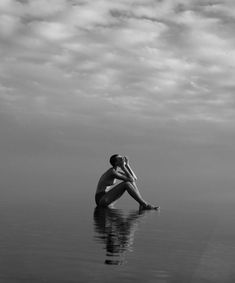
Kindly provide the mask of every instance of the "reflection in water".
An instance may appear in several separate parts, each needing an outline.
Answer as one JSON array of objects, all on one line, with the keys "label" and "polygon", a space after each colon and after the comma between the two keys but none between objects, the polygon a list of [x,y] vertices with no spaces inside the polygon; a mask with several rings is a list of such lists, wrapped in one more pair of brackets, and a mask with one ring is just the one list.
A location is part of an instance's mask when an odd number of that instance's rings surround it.
[{"label": "reflection in water", "polygon": [[121,210],[112,208],[104,208],[96,207],[94,211],[94,228],[97,233],[95,237],[96,240],[105,244],[106,253],[106,257],[105,264],[119,265],[125,263],[125,255],[126,251],[132,251],[132,247],[134,239],[134,234],[137,229],[139,220],[144,214],[147,211],[137,211],[131,212],[126,217]]}]

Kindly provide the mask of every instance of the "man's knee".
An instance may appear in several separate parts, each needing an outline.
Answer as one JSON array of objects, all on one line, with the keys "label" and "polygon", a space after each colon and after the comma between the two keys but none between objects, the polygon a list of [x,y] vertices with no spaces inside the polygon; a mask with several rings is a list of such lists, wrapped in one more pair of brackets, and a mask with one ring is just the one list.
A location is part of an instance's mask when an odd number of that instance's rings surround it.
[{"label": "man's knee", "polygon": [[127,188],[132,188],[133,187],[133,183],[129,181],[124,181],[126,182],[123,182]]}]

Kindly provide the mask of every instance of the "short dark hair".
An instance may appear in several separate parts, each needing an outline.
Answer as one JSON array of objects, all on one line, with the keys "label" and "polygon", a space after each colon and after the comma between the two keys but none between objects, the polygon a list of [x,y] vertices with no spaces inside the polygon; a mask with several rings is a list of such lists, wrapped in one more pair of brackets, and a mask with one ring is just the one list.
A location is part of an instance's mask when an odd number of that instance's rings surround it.
[{"label": "short dark hair", "polygon": [[119,155],[120,154],[115,154],[111,156],[109,162],[110,160],[110,164],[114,167],[116,164],[117,158]]}]

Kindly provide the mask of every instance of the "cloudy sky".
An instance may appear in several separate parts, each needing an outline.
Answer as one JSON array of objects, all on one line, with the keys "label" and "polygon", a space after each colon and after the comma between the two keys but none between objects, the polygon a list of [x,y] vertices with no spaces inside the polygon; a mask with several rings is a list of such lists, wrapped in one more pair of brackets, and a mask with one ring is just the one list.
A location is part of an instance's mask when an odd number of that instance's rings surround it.
[{"label": "cloudy sky", "polygon": [[208,176],[224,171],[224,177],[233,178],[234,158],[235,81],[235,2],[231,0],[96,0],[0,0],[0,133],[1,137],[0,150],[5,170],[6,162],[13,158],[15,162],[24,156],[42,158],[42,156],[69,157],[73,165],[94,158],[103,162],[111,153],[122,152],[131,155],[140,171],[144,171],[139,161],[149,162],[163,172],[167,168],[171,168],[171,172],[177,171],[176,165],[181,165],[181,175],[187,169],[186,173],[201,172],[207,168]]}]

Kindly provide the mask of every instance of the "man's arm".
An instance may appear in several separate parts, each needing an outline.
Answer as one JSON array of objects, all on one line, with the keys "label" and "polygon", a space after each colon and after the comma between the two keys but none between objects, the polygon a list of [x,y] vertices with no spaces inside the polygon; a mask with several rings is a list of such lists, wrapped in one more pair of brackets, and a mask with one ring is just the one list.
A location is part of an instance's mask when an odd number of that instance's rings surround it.
[{"label": "man's arm", "polygon": [[123,171],[124,172],[116,171],[113,169],[113,177],[116,179],[124,181],[133,182],[134,182],[134,178],[128,173],[128,174],[124,171],[128,169],[122,168],[121,168]]},{"label": "man's arm", "polygon": [[130,173],[126,167],[126,163],[124,158],[123,157],[121,164],[119,166],[122,170],[124,172],[117,171],[113,169],[114,178],[125,181],[134,182],[135,180],[134,178]]},{"label": "man's arm", "polygon": [[124,173],[123,175],[124,175],[128,178],[130,182],[134,182],[135,181],[134,177],[130,173],[125,164],[124,164],[120,167]]},{"label": "man's arm", "polygon": [[135,180],[137,180],[137,177],[134,172],[130,166],[129,161],[127,157],[124,157],[125,161],[125,166],[131,175],[134,179]]}]

